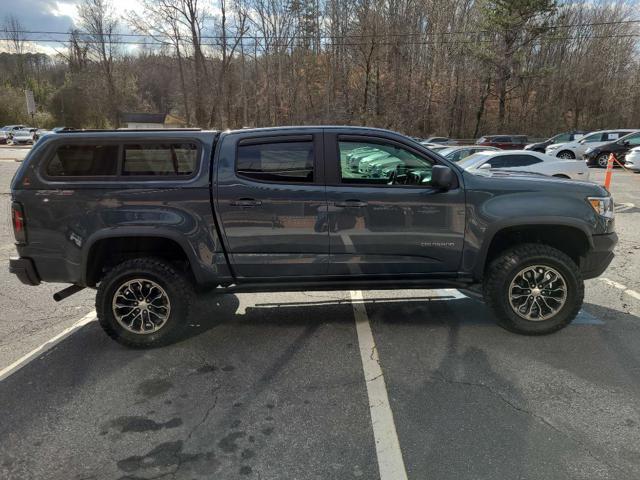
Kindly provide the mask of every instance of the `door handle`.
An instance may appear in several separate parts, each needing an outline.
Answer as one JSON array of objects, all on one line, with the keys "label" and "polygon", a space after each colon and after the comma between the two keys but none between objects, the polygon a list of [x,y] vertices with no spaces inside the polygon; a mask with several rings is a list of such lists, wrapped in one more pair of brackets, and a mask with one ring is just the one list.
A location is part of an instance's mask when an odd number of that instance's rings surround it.
[{"label": "door handle", "polygon": [[347,200],[345,201],[339,202],[335,202],[334,206],[341,207],[365,207],[368,205],[367,202],[356,200]]},{"label": "door handle", "polygon": [[249,198],[242,198],[231,202],[230,203],[231,206],[246,207],[251,207],[263,205],[261,201]]}]

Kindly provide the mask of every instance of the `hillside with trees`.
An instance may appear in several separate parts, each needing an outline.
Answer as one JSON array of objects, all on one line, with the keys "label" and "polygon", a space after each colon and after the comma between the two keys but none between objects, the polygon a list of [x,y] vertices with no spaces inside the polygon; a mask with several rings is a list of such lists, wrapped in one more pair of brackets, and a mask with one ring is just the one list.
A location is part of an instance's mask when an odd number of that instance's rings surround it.
[{"label": "hillside with trees", "polygon": [[[562,130],[623,127],[640,128],[640,9],[637,1],[471,0],[222,0],[143,0],[144,13],[115,11],[109,0],[82,0],[75,29],[68,32],[32,32],[22,26],[19,16],[6,17],[3,27],[4,52],[0,54],[0,124],[31,122],[25,111],[24,89],[33,89],[38,107],[37,126],[118,127],[121,112],[164,112],[183,119],[185,125],[209,128],[303,124],[361,124],[397,130],[411,135],[424,136],[435,133],[460,138],[472,138],[482,134],[507,132],[543,136]],[[34,52],[34,44],[46,42],[58,52],[52,56]]]}]

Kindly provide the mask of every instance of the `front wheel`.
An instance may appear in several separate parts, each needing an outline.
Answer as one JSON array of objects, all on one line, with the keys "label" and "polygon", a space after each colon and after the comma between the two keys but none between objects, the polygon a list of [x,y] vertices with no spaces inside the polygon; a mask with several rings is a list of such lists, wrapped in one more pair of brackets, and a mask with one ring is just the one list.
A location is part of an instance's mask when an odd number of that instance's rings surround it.
[{"label": "front wheel", "polygon": [[140,348],[161,346],[168,343],[176,338],[186,322],[193,296],[193,287],[185,276],[177,271],[171,264],[160,259],[148,258],[137,258],[122,262],[107,273],[99,284],[96,299],[96,310],[99,322],[106,333],[115,340],[123,345]]},{"label": "front wheel", "polygon": [[558,153],[557,156],[558,158],[566,160],[575,159],[575,155],[572,151],[566,150]]},{"label": "front wheel", "polygon": [[584,284],[577,266],[566,254],[548,245],[534,244],[524,244],[505,252],[492,262],[485,277],[484,290],[484,299],[497,316],[497,323],[504,328],[519,334],[532,335],[539,335],[552,333],[565,327],[575,318],[581,308],[584,296]]},{"label": "front wheel", "polygon": [[609,155],[605,153],[603,153],[598,156],[596,160],[597,164],[600,168],[605,168],[607,167]]}]

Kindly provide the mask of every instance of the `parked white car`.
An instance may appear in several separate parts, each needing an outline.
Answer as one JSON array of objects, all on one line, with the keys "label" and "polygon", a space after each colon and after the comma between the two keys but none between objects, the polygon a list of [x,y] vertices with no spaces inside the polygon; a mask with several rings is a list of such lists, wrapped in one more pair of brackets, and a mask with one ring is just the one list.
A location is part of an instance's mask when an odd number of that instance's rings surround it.
[{"label": "parked white car", "polygon": [[615,141],[619,138],[635,131],[634,129],[615,129],[611,130],[604,130],[592,132],[579,139],[571,142],[552,144],[545,148],[545,154],[564,159],[577,159],[582,160],[587,149],[597,147]]},{"label": "parked white car", "polygon": [[496,152],[484,151],[469,156],[457,164],[466,170],[506,170],[537,173],[557,177],[578,180],[589,180],[589,170],[584,161],[568,160],[562,160],[537,152],[529,150],[513,150]]},{"label": "parked white car", "polygon": [[625,164],[624,164],[627,169],[635,171],[636,173],[640,173],[640,147],[636,147],[628,151],[625,157]]},{"label": "parked white car", "polygon": [[23,128],[25,129],[15,130],[11,132],[11,136],[7,143],[12,144],[32,144],[35,142],[36,134],[37,129],[33,128]]}]

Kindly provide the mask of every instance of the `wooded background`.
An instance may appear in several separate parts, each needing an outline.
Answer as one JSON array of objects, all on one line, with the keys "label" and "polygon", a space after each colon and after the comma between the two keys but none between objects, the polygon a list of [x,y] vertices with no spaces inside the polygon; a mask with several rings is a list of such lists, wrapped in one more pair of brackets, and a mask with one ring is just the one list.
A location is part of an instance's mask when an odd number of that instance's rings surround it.
[{"label": "wooded background", "polygon": [[[19,16],[8,16],[0,33],[4,52],[0,54],[0,124],[31,123],[25,108],[24,89],[33,89],[38,107],[36,126],[119,127],[119,112],[167,112],[184,120],[185,125],[219,129],[240,127],[303,124],[358,124],[388,128],[416,136],[435,134],[470,139],[483,134],[508,133],[544,136],[571,129],[640,128],[640,6],[637,1],[469,0],[143,0],[143,12],[115,11],[109,0],[83,0],[78,9],[77,28],[68,32],[38,32],[23,28]],[[47,41],[59,52],[54,55],[32,53],[35,44]]]}]

